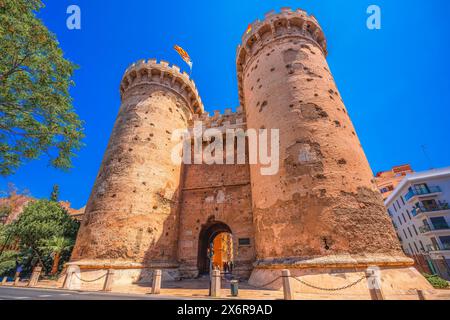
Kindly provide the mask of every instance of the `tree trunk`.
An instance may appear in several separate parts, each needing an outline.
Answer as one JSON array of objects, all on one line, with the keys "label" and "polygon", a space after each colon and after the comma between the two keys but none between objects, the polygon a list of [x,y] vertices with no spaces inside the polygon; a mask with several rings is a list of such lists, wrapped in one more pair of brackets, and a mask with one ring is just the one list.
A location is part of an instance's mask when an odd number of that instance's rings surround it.
[{"label": "tree trunk", "polygon": [[51,272],[51,275],[55,275],[58,271],[58,269],[60,258],[60,254],[59,252],[55,252],[54,261],[53,259],[53,264]]}]

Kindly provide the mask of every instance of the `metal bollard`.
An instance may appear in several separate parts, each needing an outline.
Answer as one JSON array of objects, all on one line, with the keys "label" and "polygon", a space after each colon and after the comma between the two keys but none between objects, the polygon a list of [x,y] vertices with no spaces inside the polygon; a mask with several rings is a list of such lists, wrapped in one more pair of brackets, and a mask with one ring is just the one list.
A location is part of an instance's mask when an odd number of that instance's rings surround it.
[{"label": "metal bollard", "polygon": [[20,277],[18,275],[16,278],[15,276],[14,282],[14,286],[18,286],[18,285],[20,281]]},{"label": "metal bollard", "polygon": [[6,285],[8,278],[6,275],[5,277],[3,277],[1,284],[2,286]]},{"label": "metal bollard", "polygon": [[151,294],[160,294],[161,284],[162,274],[162,270],[154,270],[153,275],[152,283],[152,287]]},{"label": "metal bollard", "polygon": [[114,270],[112,269],[108,269],[104,284],[103,289],[103,291],[108,292],[110,292],[112,288],[114,274]]},{"label": "metal bollard", "polygon": [[282,271],[283,291],[285,300],[293,300],[295,299],[293,287],[291,281],[290,275],[290,271],[286,269]]},{"label": "metal bollard", "polygon": [[233,297],[237,297],[238,295],[238,285],[239,281],[237,280],[231,280],[230,284],[231,294]]},{"label": "metal bollard", "polygon": [[211,294],[209,294],[213,297],[220,297],[221,293],[221,274],[220,270],[212,270],[211,285]]}]

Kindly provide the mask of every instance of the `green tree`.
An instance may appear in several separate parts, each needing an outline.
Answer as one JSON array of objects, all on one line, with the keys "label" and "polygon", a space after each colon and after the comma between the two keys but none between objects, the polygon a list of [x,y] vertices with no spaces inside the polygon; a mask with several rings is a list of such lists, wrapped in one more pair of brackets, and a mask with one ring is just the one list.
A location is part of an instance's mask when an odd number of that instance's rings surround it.
[{"label": "green tree", "polygon": [[3,252],[3,253],[0,257],[0,277],[3,275],[13,273],[16,267],[16,259],[18,258],[18,254],[17,252],[8,250],[8,251]]},{"label": "green tree", "polygon": [[5,205],[0,205],[0,224],[4,222],[8,217],[11,214],[12,210],[11,206],[8,204],[3,204]]},{"label": "green tree", "polygon": [[7,226],[0,224],[0,276],[7,273],[10,273],[14,270],[16,266],[17,252],[4,249],[7,245],[10,238],[8,233]]},{"label": "green tree", "polygon": [[50,197],[50,200],[56,202],[58,201],[59,197],[59,187],[56,183],[53,187]]},{"label": "green tree", "polygon": [[69,88],[74,84],[71,78],[75,69],[75,65],[64,58],[56,38],[35,15],[44,6],[40,0],[0,0],[0,157],[0,175],[10,175],[26,161],[35,159],[44,154],[48,157],[50,165],[56,168],[67,169],[72,166],[72,158],[82,145],[81,141],[84,136],[82,123],[73,108]]},{"label": "green tree", "polygon": [[49,263],[47,258],[48,250],[45,249],[46,245],[55,237],[61,237],[74,240],[78,231],[79,223],[70,218],[67,212],[59,203],[52,201],[44,199],[31,202],[27,205],[17,221],[10,225],[11,231],[18,240],[22,251],[31,251],[31,256],[38,259],[41,264],[48,270],[51,266],[51,262]]},{"label": "green tree", "polygon": [[71,250],[74,244],[74,241],[75,240],[60,236],[54,236],[50,239],[43,240],[44,245],[40,248],[44,252],[49,252],[53,259],[53,263],[50,275],[55,275],[58,271],[61,255],[63,253]]}]

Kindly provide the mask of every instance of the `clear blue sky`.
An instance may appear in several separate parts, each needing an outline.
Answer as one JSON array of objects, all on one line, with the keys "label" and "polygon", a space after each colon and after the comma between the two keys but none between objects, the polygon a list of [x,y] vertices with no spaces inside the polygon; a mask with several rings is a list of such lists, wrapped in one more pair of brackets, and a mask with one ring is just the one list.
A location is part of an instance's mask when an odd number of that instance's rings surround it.
[{"label": "clear blue sky", "polygon": [[[236,48],[248,24],[258,18],[262,19],[265,12],[283,7],[302,8],[316,16],[323,28],[328,40],[329,52],[328,61],[374,172],[388,169],[393,165],[409,163],[418,171],[428,169],[430,165],[420,147],[425,144],[434,167],[450,166],[450,105],[450,0],[358,0],[352,1],[332,0],[276,1],[272,0],[162,1],[134,0],[123,1],[91,0],[44,0],[46,7],[40,15],[47,26],[56,34],[67,57],[81,66],[74,78],[76,85],[71,91],[77,112],[85,122],[86,133],[85,146],[74,160],[74,168],[68,173],[49,168],[45,158],[25,165],[15,175],[1,179],[0,189],[5,190],[8,181],[13,182],[21,189],[27,188],[35,197],[47,197],[55,183],[60,185],[62,199],[71,201],[74,207],[82,207],[87,201],[104,153],[120,103],[118,87],[123,73],[129,64],[139,59],[155,57],[186,67],[172,47],[177,43],[188,51],[194,62],[193,76],[207,111],[230,107],[235,108],[238,104],[235,59]],[[72,32],[66,28],[66,8],[72,4],[80,5],[82,13],[82,30]],[[371,4],[380,5],[382,12],[382,30],[372,32],[366,28],[366,9]]]}]

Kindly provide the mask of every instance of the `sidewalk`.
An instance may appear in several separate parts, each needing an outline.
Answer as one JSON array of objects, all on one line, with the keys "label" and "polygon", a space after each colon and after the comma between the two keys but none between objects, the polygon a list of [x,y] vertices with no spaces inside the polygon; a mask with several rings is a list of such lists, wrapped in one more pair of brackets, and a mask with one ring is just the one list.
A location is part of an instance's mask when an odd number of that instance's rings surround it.
[{"label": "sidewalk", "polygon": [[[211,299],[208,294],[209,292],[209,284],[207,280],[203,279],[194,279],[190,280],[163,282],[160,295],[184,298],[203,299]],[[263,300],[283,300],[283,290],[267,290],[254,287],[245,282],[239,282],[239,297],[232,297],[229,282],[222,280],[221,299],[228,299]],[[304,293],[296,292],[295,296],[296,300],[362,300],[361,296],[353,295],[341,291],[336,293],[330,292]],[[123,286],[114,286],[113,292],[117,293],[134,294],[149,294],[152,287],[148,284],[134,284]],[[450,300],[450,290],[442,290],[437,289],[424,292],[425,300]],[[385,297],[386,299],[419,300],[418,294],[414,289],[408,291],[400,292],[394,297]],[[62,288],[62,282],[43,280],[38,282],[37,288],[58,289]]]}]

